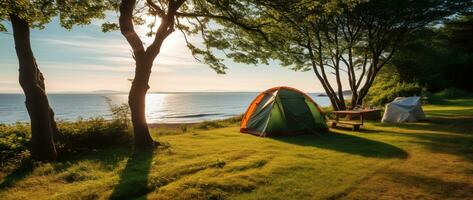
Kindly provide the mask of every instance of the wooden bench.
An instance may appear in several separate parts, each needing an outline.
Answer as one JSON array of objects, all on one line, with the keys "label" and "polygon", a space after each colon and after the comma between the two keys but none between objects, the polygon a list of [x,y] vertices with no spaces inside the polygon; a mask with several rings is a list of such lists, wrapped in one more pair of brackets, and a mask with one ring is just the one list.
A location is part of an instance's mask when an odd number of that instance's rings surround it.
[{"label": "wooden bench", "polygon": [[[335,115],[335,119],[330,121],[331,123],[331,127],[334,128],[338,125],[336,124],[343,124],[352,126],[352,130],[354,131],[358,131],[363,124],[363,115],[368,111],[366,110],[343,110],[339,111],[334,111],[331,113]],[[354,118],[359,118],[359,121],[347,120],[340,120],[341,115],[342,116],[349,116],[349,118],[356,117]]]},{"label": "wooden bench", "polygon": [[330,120],[331,126],[332,128],[336,128],[337,124],[341,124],[348,125],[352,126],[352,130],[354,131],[358,131],[363,124],[362,122],[354,121],[349,121],[337,120],[339,121],[334,120]]}]

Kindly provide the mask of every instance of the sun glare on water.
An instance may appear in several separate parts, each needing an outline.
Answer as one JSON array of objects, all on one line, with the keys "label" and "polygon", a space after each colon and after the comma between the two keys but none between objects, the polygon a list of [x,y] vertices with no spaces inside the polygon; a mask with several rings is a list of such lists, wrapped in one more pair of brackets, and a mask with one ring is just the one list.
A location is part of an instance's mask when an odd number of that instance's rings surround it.
[{"label": "sun glare on water", "polygon": [[156,119],[162,118],[167,112],[163,109],[163,104],[167,97],[168,97],[173,94],[147,94],[146,97],[146,105],[145,110],[147,118],[148,119],[152,121]]}]

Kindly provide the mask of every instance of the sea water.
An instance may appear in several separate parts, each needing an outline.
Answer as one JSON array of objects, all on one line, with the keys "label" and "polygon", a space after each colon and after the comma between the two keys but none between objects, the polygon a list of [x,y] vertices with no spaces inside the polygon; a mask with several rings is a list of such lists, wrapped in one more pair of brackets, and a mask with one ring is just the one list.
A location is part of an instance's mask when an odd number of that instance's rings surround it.
[{"label": "sea water", "polygon": [[[247,107],[258,93],[248,92],[197,92],[193,93],[151,93],[146,95],[146,114],[148,123],[190,123],[221,119],[239,115],[245,112]],[[51,105],[55,113],[55,119],[60,120],[71,121],[80,118],[103,117],[107,119],[111,118],[111,114],[109,110],[108,101],[116,105],[122,104],[127,102],[127,94],[49,94],[48,97]],[[28,114],[25,107],[23,94],[0,94],[0,123],[29,122]],[[327,97],[313,93],[309,95],[321,106],[327,106],[331,104]]]}]

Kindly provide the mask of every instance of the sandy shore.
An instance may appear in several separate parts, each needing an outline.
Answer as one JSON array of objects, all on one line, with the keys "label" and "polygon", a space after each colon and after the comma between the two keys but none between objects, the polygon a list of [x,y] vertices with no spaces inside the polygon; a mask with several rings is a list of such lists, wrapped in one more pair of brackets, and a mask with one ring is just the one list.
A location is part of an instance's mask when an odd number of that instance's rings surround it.
[{"label": "sandy shore", "polygon": [[151,123],[147,125],[149,126],[147,127],[152,128],[174,128],[187,127],[192,126],[199,123]]}]

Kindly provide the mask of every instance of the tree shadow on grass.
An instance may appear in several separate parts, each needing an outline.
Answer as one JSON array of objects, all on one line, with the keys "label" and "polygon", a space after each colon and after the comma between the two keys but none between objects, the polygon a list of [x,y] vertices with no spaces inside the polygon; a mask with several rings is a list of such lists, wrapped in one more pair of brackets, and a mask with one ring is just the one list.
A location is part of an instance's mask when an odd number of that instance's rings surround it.
[{"label": "tree shadow on grass", "polygon": [[469,115],[461,116],[441,116],[438,115],[431,117],[424,121],[417,122],[403,123],[379,123],[375,126],[384,127],[390,127],[406,129],[416,131],[442,132],[449,134],[450,133],[466,135],[472,135],[473,137],[473,132],[470,131],[473,129],[473,116]]},{"label": "tree shadow on grass", "polygon": [[426,121],[411,123],[394,124],[388,123],[380,123],[375,125],[377,126],[387,128],[393,127],[394,128],[399,128],[405,130],[402,132],[382,131],[382,134],[396,135],[415,138],[415,140],[410,140],[411,143],[417,143],[427,147],[432,151],[452,154],[461,156],[472,162],[473,160],[473,120],[472,109],[463,109],[468,113],[463,113],[458,110],[450,110],[432,111],[426,112],[431,116]]},{"label": "tree shadow on grass", "polygon": [[[458,128],[450,127],[434,126],[440,128],[436,129],[429,126],[423,129],[418,128],[425,126],[426,125],[422,125],[410,124],[402,127],[408,130],[402,133],[390,131],[384,131],[379,134],[387,135],[407,137],[406,142],[422,145],[432,152],[445,153],[463,157],[468,161],[473,162],[473,135],[471,131],[473,129],[465,129],[465,131],[462,131]],[[425,133],[421,131],[425,129]],[[463,128],[467,128],[464,125]]]},{"label": "tree shadow on grass", "polygon": [[[361,125],[360,129],[355,132],[353,130],[352,126],[348,125],[338,125],[334,128],[331,129],[338,130],[346,131],[356,133],[364,133],[362,134],[371,133],[379,133],[379,131],[370,129],[367,129],[362,126]],[[329,132],[328,134],[330,134]]]},{"label": "tree shadow on grass", "polygon": [[125,169],[121,172],[119,181],[118,185],[114,188],[112,193],[109,199],[130,199],[141,198],[145,199],[146,196],[149,191],[148,182],[148,177],[154,152],[154,148],[147,148],[145,149],[135,150],[132,155],[127,162]]},{"label": "tree shadow on grass", "polygon": [[460,99],[453,99],[447,100],[449,99],[439,98],[433,99],[429,102],[432,104],[446,106],[453,106],[451,105],[460,106],[473,106],[473,101],[471,101],[471,98],[473,98],[473,96],[469,97],[464,97]]},{"label": "tree shadow on grass", "polygon": [[395,146],[385,143],[351,135],[339,133],[326,133],[322,134],[312,134],[288,137],[277,137],[273,138],[273,139],[288,143],[300,145],[305,146],[310,146],[324,149],[328,149],[340,152],[368,157],[385,158],[399,158],[404,159],[408,157],[408,153],[401,149]]},{"label": "tree shadow on grass", "polygon": [[[76,155],[62,158],[58,159],[58,161],[49,163],[52,167],[54,172],[63,172],[67,171],[69,167],[73,166],[82,161],[90,161],[100,163],[105,170],[112,170],[117,167],[120,161],[127,157],[129,153],[129,149],[101,149],[97,151],[77,152],[76,151]],[[8,188],[23,180],[29,176],[33,172],[35,168],[43,166],[44,163],[39,162],[35,163],[34,161],[28,159],[22,162],[13,170],[6,176],[0,180],[0,190]],[[76,180],[70,179],[71,182]]]},{"label": "tree shadow on grass", "polygon": [[22,180],[28,176],[33,170],[34,169],[32,163],[30,162],[26,162],[25,160],[20,166],[10,173],[5,177],[3,179],[0,183],[0,190],[2,190],[9,187],[13,185],[17,182]]},{"label": "tree shadow on grass", "polygon": [[420,189],[432,196],[429,198],[440,199],[470,199],[473,194],[473,185],[468,182],[457,182],[449,180],[445,180],[434,176],[428,176],[416,174],[393,170],[388,170],[385,172],[389,179],[390,179],[396,183],[411,187]]}]

